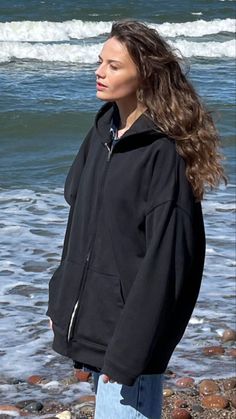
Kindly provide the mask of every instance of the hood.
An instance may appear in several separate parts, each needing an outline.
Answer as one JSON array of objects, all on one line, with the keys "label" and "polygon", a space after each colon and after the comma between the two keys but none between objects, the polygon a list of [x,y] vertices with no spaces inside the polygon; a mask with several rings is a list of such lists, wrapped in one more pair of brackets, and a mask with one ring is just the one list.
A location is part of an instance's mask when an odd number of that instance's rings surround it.
[{"label": "hood", "polygon": [[[137,119],[128,130],[124,133],[115,146],[116,151],[123,151],[136,148],[142,146],[149,144],[164,136],[166,136],[148,115],[144,111]],[[118,125],[119,118],[119,111],[117,106],[115,102],[106,102],[100,109],[97,114],[95,120],[96,135],[98,139],[103,145],[111,142],[111,135],[110,130],[113,124]]]}]

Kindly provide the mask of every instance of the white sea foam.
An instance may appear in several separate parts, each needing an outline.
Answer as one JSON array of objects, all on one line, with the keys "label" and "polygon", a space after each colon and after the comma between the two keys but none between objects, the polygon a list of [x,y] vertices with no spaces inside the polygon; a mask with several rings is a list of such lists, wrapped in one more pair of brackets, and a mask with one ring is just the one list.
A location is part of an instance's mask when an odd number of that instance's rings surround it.
[{"label": "white sea foam", "polygon": [[61,22],[39,21],[16,21],[0,23],[0,40],[5,41],[19,41],[42,42],[63,41],[73,39],[81,39],[91,37],[95,37],[104,33],[109,33],[111,26],[111,22],[95,22],[75,20]]},{"label": "white sea foam", "polygon": [[160,25],[154,24],[149,25],[156,29],[163,35],[169,37],[174,37],[182,35],[190,37],[197,37],[205,35],[216,34],[222,32],[230,32],[235,33],[235,24],[236,20],[228,18],[226,19],[216,19],[209,21],[202,20],[202,19],[191,22],[177,23],[172,23],[166,22]]},{"label": "white sea foam", "polygon": [[206,254],[211,255],[215,255],[217,252],[212,248],[207,247],[206,250]]},{"label": "white sea foam", "polygon": [[16,42],[5,42],[0,44],[0,62],[7,62],[16,59],[24,60],[25,59],[33,59],[43,61],[50,61],[54,62],[57,61],[75,63],[92,63],[96,62],[99,53],[102,47],[102,44],[95,44],[84,46],[75,45],[71,45],[67,43],[61,44],[44,44],[40,43],[36,44]]},{"label": "white sea foam", "polygon": [[[93,37],[110,32],[112,21],[107,22],[103,21],[95,22],[78,20],[73,20],[61,22],[39,21],[16,21],[0,23],[0,41],[7,41],[42,42],[48,42],[65,41],[73,39],[81,39]],[[166,22],[161,24],[149,24],[150,27],[153,27],[159,31],[163,36],[170,37],[174,37],[182,35],[191,37],[215,34],[222,32],[235,32],[235,19],[226,18],[228,19],[214,19],[210,21],[202,20],[202,19],[191,22],[177,23]]]},{"label": "white sea foam", "polygon": [[219,328],[221,329],[216,329],[216,333],[221,337],[223,336],[224,330],[225,329]]},{"label": "white sea foam", "polygon": [[193,325],[197,324],[201,324],[204,323],[204,319],[203,318],[199,318],[194,316],[192,316],[189,322],[189,323]]},{"label": "white sea foam", "polygon": [[181,52],[183,56],[188,57],[203,57],[216,58],[225,57],[234,58],[236,55],[236,45],[235,40],[232,40],[224,42],[217,42],[213,41],[209,42],[191,42],[184,40],[179,40],[171,44]]},{"label": "white sea foam", "polygon": [[[88,64],[95,63],[102,47],[102,43],[99,43],[85,46],[77,45],[70,45],[69,43],[57,44],[48,44],[38,43],[36,44],[16,42],[0,42],[0,62],[8,62],[16,59],[21,60],[35,60],[53,62],[81,63]],[[170,43],[174,48],[181,52],[183,56],[188,57],[198,56],[201,57],[235,57],[236,53],[235,44],[234,40],[223,42],[204,42],[200,43],[183,40],[178,40],[180,41],[170,42]]]}]

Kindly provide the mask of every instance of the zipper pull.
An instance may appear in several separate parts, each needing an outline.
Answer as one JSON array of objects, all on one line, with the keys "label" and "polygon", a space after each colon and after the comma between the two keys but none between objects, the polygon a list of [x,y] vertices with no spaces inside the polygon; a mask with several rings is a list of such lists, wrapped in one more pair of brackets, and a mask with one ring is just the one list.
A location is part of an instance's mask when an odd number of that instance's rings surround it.
[{"label": "zipper pull", "polygon": [[106,146],[108,150],[108,154],[107,161],[110,161],[111,156],[114,146],[114,145],[113,143],[110,149],[107,143],[105,143],[105,147]]}]

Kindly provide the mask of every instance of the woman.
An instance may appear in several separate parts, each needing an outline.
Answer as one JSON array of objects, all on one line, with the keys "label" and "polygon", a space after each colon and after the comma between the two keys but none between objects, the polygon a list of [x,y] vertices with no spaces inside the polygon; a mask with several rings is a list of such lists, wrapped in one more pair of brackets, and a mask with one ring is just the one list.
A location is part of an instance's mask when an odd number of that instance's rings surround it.
[{"label": "woman", "polygon": [[84,140],[68,174],[65,185],[65,198],[70,206],[70,210],[61,261],[49,284],[49,304],[47,314],[51,319],[54,336],[53,347],[56,352],[74,359],[75,366],[93,371],[97,389],[95,419],[157,418],[161,417],[163,375],[173,351],[183,335],[198,297],[204,264],[205,240],[201,203],[206,186],[215,187],[225,178],[218,151],[218,136],[211,117],[204,108],[192,86],[185,76],[176,55],[155,30],[135,21],[122,21],[113,24],[111,32],[101,51],[96,75],[97,85],[97,97],[105,102],[96,116],[94,124]]}]

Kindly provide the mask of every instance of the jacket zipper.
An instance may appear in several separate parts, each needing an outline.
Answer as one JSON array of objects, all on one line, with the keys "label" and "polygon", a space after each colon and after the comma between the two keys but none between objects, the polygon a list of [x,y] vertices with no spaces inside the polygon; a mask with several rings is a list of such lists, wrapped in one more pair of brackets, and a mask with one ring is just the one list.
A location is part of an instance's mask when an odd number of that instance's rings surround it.
[{"label": "jacket zipper", "polygon": [[[88,267],[89,262],[92,249],[92,245],[93,244],[91,244],[90,249],[87,255],[83,273],[82,278],[82,280],[79,292],[79,297],[76,301],[71,315],[70,320],[67,337],[67,339],[68,343],[70,339],[71,339],[75,323],[76,318],[78,314],[80,306],[80,302],[82,297],[83,291],[85,285],[85,281],[87,273]],[[112,153],[114,146],[114,142],[111,147],[110,149],[107,143],[104,144],[108,150],[107,162],[109,162],[111,158]],[[106,167],[102,184],[102,189],[103,187],[106,173],[107,173],[107,169]],[[95,239],[96,235],[96,230],[91,241],[93,243]]]}]

